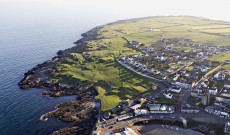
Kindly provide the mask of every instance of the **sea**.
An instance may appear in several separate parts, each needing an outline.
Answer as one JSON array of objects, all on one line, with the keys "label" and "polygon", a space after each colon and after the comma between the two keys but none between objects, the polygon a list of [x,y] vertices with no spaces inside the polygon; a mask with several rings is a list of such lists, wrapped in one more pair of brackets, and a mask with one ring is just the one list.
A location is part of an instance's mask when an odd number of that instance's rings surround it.
[{"label": "sea", "polygon": [[65,123],[53,118],[45,122],[39,120],[41,115],[55,109],[58,104],[72,100],[75,100],[75,96],[62,97],[58,98],[53,98],[41,95],[43,90],[39,89],[21,90],[17,84],[23,78],[23,74],[36,65],[50,59],[55,56],[57,51],[66,49],[75,45],[72,43],[81,38],[81,34],[93,28],[93,27],[108,23],[113,20],[119,19],[119,17],[115,18],[109,15],[95,15],[96,13],[89,10],[82,11],[73,5],[64,3],[34,2],[0,2],[0,135],[48,135],[61,128],[71,126],[71,123]]},{"label": "sea", "polygon": [[[118,12],[119,10],[110,3],[106,3],[107,5],[93,3],[89,0],[80,1],[80,0],[31,0],[0,0],[0,135],[48,135],[59,129],[73,125],[70,123],[65,123],[53,118],[45,122],[39,120],[40,116],[50,111],[53,111],[58,104],[76,99],[76,96],[69,96],[57,98],[53,98],[42,95],[42,89],[21,90],[17,84],[23,77],[25,72],[26,72],[38,64],[50,59],[55,56],[57,51],[66,49],[75,45],[72,43],[81,38],[81,34],[95,27],[116,21],[126,19],[139,17],[143,14],[134,14],[128,11],[126,14],[122,11]],[[111,11],[110,10],[109,6],[115,10]]]}]

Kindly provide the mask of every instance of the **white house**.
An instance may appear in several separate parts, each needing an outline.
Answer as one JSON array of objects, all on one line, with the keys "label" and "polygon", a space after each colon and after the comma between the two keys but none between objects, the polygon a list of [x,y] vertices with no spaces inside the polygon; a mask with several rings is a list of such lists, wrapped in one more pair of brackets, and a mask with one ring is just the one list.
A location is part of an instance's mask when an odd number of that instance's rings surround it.
[{"label": "white house", "polygon": [[225,75],[219,72],[215,74],[214,77],[215,79],[220,80],[224,80],[225,79]]},{"label": "white house", "polygon": [[229,116],[230,115],[226,112],[220,112],[220,116],[224,117],[225,118]]},{"label": "white house", "polygon": [[145,115],[149,113],[150,112],[146,109],[139,109],[134,111],[135,115],[136,116],[141,115]]},{"label": "white house", "polygon": [[172,86],[174,87],[170,87],[169,89],[171,92],[180,93],[181,92],[181,88],[180,87]]},{"label": "white house", "polygon": [[165,94],[167,93],[162,94],[166,97],[165,98],[171,99],[173,96],[171,93]]},{"label": "white house", "polygon": [[183,88],[187,89],[191,88],[191,84],[180,82],[175,82],[175,84]]},{"label": "white house", "polygon": [[166,61],[166,57],[162,56],[160,57],[160,61]]},{"label": "white house", "polygon": [[154,29],[153,28],[149,28],[146,30],[152,32]]},{"label": "white house", "polygon": [[202,66],[200,68],[201,73],[202,72],[206,72],[210,69],[208,67]]},{"label": "white house", "polygon": [[199,109],[197,107],[187,106],[182,106],[181,108],[181,112],[184,113],[199,113]]},{"label": "white house", "polygon": [[230,85],[225,84],[224,87],[225,88],[230,89]]},{"label": "white house", "polygon": [[208,90],[209,94],[216,95],[217,95],[218,91],[217,89],[210,89]]},{"label": "white house", "polygon": [[118,116],[117,120],[120,121],[128,119],[134,117],[130,114],[126,114]]},{"label": "white house", "polygon": [[137,104],[130,107],[130,108],[134,110],[138,110],[141,106],[141,104]]}]

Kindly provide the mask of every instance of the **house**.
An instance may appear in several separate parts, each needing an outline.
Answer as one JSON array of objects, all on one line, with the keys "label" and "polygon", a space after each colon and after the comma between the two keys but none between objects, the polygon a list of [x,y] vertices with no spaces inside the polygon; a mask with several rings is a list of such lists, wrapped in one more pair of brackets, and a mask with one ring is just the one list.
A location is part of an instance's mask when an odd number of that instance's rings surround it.
[{"label": "house", "polygon": [[172,73],[173,71],[173,70],[169,68],[170,69],[167,69],[168,74],[169,73]]},{"label": "house", "polygon": [[221,111],[220,113],[220,117],[226,118],[229,117],[229,113],[227,112],[225,112]]},{"label": "house", "polygon": [[152,88],[153,90],[157,90],[158,86],[156,84],[152,84]]},{"label": "house", "polygon": [[166,74],[166,72],[165,71],[161,71],[160,74],[160,76],[165,76]]},{"label": "house", "polygon": [[118,116],[117,120],[120,121],[132,118],[134,116],[131,114],[126,114]]},{"label": "house", "polygon": [[224,88],[230,89],[230,85],[224,84]]},{"label": "house", "polygon": [[106,120],[106,121],[102,123],[101,127],[103,128],[104,127],[110,126],[116,124],[117,120],[116,122],[116,119],[108,119],[110,120]]},{"label": "house", "polygon": [[170,46],[166,46],[165,49],[167,50],[171,50],[173,48]]},{"label": "house", "polygon": [[153,74],[158,75],[160,74],[160,71],[156,70],[155,71],[154,69]]},{"label": "house", "polygon": [[148,29],[146,30],[151,32],[155,29],[151,28],[147,28]]},{"label": "house", "polygon": [[201,57],[204,56],[204,52],[201,52],[197,54],[197,57]]},{"label": "house", "polygon": [[200,69],[201,72],[207,72],[210,68],[203,66],[201,66]]},{"label": "house", "polygon": [[150,113],[174,113],[175,111],[175,106],[168,105],[164,104],[148,104],[148,107],[147,107]]},{"label": "house", "polygon": [[199,92],[197,91],[192,91],[191,94],[192,97],[198,97]]},{"label": "house", "polygon": [[172,86],[174,87],[171,87],[170,86],[169,91],[177,93],[180,93],[181,92],[181,88],[177,86]]},{"label": "house", "polygon": [[125,104],[129,106],[131,106],[132,105],[134,101],[131,99],[126,99],[124,102],[123,100],[124,104]]},{"label": "house", "polygon": [[213,95],[217,95],[218,91],[217,89],[210,89],[208,90],[209,94]]},{"label": "house", "polygon": [[207,105],[210,103],[210,94],[209,93],[205,93],[202,97],[201,99],[201,103],[206,106]]},{"label": "house", "polygon": [[190,50],[184,50],[185,54],[186,53],[190,52]]},{"label": "house", "polygon": [[173,69],[177,69],[179,67],[175,65],[173,65],[169,68]]},{"label": "house", "polygon": [[229,109],[227,109],[225,105],[221,102],[217,103],[213,103],[215,104],[213,106],[209,106],[205,108],[205,111],[209,113],[211,113],[223,118],[229,118],[230,117],[229,113]]},{"label": "house", "polygon": [[173,57],[176,59],[179,59],[180,57],[181,56],[177,55]]},{"label": "house", "polygon": [[185,56],[181,58],[181,59],[185,60],[189,58]]},{"label": "house", "polygon": [[162,94],[166,97],[165,98],[171,99],[173,96],[171,93],[165,94],[167,93]]},{"label": "house", "polygon": [[142,104],[136,104],[130,107],[132,110],[136,110],[140,109],[141,105]]},{"label": "house", "polygon": [[149,110],[152,111],[156,111],[160,110],[160,108],[161,104],[149,104],[148,107]]},{"label": "house", "polygon": [[206,112],[210,113],[214,113],[215,110],[213,106],[207,106],[205,109]]},{"label": "house", "polygon": [[225,134],[230,134],[230,122],[226,122],[224,129]]},{"label": "house", "polygon": [[222,73],[219,72],[214,75],[214,79],[220,80],[224,80],[225,79],[225,75]]},{"label": "house", "polygon": [[210,82],[202,81],[201,84],[202,87],[208,87],[208,83]]},{"label": "house", "polygon": [[186,104],[187,105],[182,105],[181,108],[181,112],[184,113],[199,113],[199,109],[196,107],[194,107],[190,105]]},{"label": "house", "polygon": [[185,63],[181,61],[178,61],[177,64],[181,65],[185,65]]},{"label": "house", "polygon": [[149,111],[148,110],[143,108],[144,109],[139,109],[134,111],[135,115],[136,116],[141,115],[145,115],[149,113]]},{"label": "house", "polygon": [[190,89],[191,88],[191,84],[190,84],[183,82],[175,82],[175,85],[179,86],[186,89]]},{"label": "house", "polygon": [[220,102],[229,103],[230,103],[230,89],[229,89],[225,87],[224,87],[222,91],[221,90],[220,95],[219,93],[217,97],[216,95],[216,100]]},{"label": "house", "polygon": [[167,58],[163,56],[160,57],[160,61],[163,61],[161,62],[166,61]]}]

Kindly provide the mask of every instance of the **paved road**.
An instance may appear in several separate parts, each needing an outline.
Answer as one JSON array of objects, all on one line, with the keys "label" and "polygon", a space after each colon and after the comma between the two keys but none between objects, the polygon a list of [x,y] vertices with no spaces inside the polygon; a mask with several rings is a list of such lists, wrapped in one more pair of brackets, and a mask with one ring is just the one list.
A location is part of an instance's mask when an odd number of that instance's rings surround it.
[{"label": "paved road", "polygon": [[154,135],[152,134],[157,135],[205,135],[201,133],[190,129],[186,129],[175,126],[165,125],[156,124],[152,124],[150,125],[137,126],[133,127],[135,128],[140,131],[141,131],[141,134],[146,135]]},{"label": "paved road", "polygon": [[130,67],[123,63],[117,59],[116,60],[117,62],[123,66],[136,73],[137,74],[138,74],[142,76],[153,80],[161,81],[163,80],[157,79],[157,78],[146,75],[139,72],[138,72]]}]

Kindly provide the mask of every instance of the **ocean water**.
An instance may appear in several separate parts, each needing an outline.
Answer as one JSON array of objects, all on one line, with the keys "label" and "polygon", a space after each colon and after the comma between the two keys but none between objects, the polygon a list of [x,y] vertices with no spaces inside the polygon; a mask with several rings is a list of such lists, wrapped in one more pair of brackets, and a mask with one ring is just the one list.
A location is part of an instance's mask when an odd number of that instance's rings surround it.
[{"label": "ocean water", "polygon": [[[20,90],[17,84],[23,77],[24,73],[37,64],[41,63],[55,56],[57,51],[65,49],[73,46],[73,42],[80,38],[80,34],[94,27],[95,25],[94,21],[90,21],[87,17],[80,17],[76,14],[71,17],[63,13],[61,18],[59,15],[55,15],[55,11],[50,12],[46,15],[43,11],[41,14],[35,14],[40,10],[48,10],[49,7],[61,14],[60,7],[50,5],[43,7],[35,6],[32,4],[23,4],[15,5],[11,3],[0,4],[0,135],[43,135],[50,134],[55,131],[70,124],[63,123],[55,119],[51,119],[45,122],[39,120],[40,116],[46,112],[54,110],[55,106],[60,103],[75,99],[75,96],[70,97],[52,98],[41,95],[42,89]],[[35,9],[32,9],[31,5],[35,7]],[[103,23],[102,21],[98,21],[99,23]]]},{"label": "ocean water", "polygon": [[79,6],[77,2],[73,3],[65,2],[57,3],[43,2],[45,1],[37,2],[19,2],[15,1],[11,2],[6,1],[1,2],[0,0],[0,135],[43,135],[50,134],[59,129],[71,125],[71,124],[61,122],[55,119],[50,119],[45,122],[39,120],[40,116],[45,113],[54,110],[57,104],[76,99],[74,96],[57,98],[51,98],[40,94],[44,91],[40,89],[20,90],[17,84],[23,77],[23,74],[36,65],[54,57],[57,51],[72,47],[74,42],[81,38],[80,34],[85,32],[97,26],[121,19],[127,18],[128,15],[124,15],[116,13],[110,13],[96,9],[93,11],[87,8],[83,9],[81,5]]},{"label": "ocean water", "polygon": [[52,119],[46,122],[39,121],[39,117],[43,114],[54,109],[55,106],[60,103],[75,99],[74,95],[71,97],[53,98],[47,97],[41,95],[42,90],[38,89],[32,89],[27,91],[20,90],[17,84],[23,76],[24,72],[25,72],[37,64],[49,59],[53,57],[58,50],[67,48],[73,46],[72,42],[79,38],[82,31],[78,31],[77,27],[75,27],[75,32],[71,29],[63,29],[56,25],[33,24],[25,22],[26,23],[19,24],[15,26],[10,26],[7,24],[1,24],[0,33],[0,135],[41,135],[50,134],[54,131],[60,128],[67,126],[69,124],[62,123],[54,119]]}]

